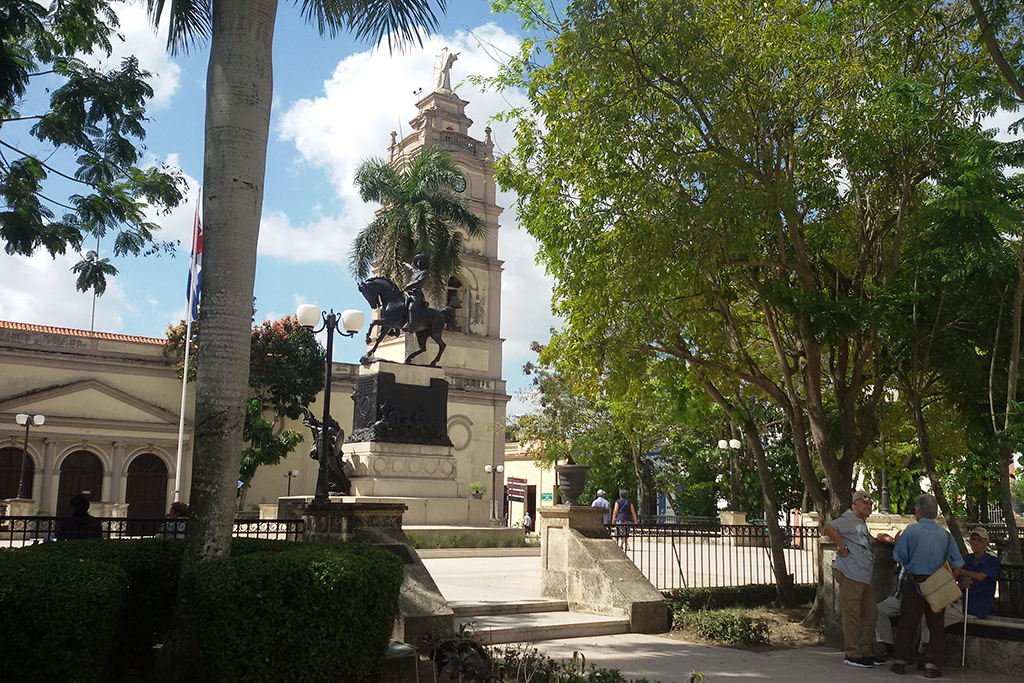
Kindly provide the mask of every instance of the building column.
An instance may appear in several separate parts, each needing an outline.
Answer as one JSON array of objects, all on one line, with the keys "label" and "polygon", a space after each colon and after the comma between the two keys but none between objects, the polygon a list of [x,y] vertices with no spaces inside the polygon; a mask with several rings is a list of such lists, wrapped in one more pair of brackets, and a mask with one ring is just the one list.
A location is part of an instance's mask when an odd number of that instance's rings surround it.
[{"label": "building column", "polygon": [[103,498],[104,501],[114,503],[124,503],[123,478],[122,472],[123,470],[125,442],[114,442],[112,460],[110,482],[110,489]]},{"label": "building column", "polygon": [[44,442],[41,465],[39,469],[39,493],[37,498],[40,509],[54,515],[56,511],[56,497],[58,489],[57,483],[60,472],[55,469],[55,454],[58,441],[53,438],[46,438]]}]

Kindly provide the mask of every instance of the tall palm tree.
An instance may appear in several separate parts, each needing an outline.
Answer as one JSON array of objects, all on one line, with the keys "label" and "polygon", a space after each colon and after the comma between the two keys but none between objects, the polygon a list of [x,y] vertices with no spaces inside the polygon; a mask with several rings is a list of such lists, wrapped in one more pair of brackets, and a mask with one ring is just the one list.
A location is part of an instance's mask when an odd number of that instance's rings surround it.
[{"label": "tall palm tree", "polygon": [[[150,18],[156,26],[167,11],[169,28],[168,47],[172,54],[209,39],[210,53],[207,80],[203,211],[205,217],[202,306],[199,342],[205,361],[198,370],[197,377],[190,525],[183,561],[185,567],[228,555],[248,390],[252,302],[273,85],[272,46],[278,0],[146,0]],[[346,29],[375,44],[387,36],[389,48],[421,40],[420,26],[432,31],[438,24],[427,0],[300,0],[295,0],[305,18],[330,37]],[[435,0],[443,13],[446,0]]]},{"label": "tall palm tree", "polygon": [[111,264],[109,258],[100,259],[98,251],[99,247],[99,238],[97,238],[97,250],[88,250],[80,261],[71,268],[72,272],[79,274],[75,286],[81,293],[93,289],[91,326],[89,331],[94,331],[96,300],[105,293],[107,283],[106,276],[115,276],[118,272],[116,267]]},{"label": "tall palm tree", "polygon": [[441,303],[448,279],[459,274],[461,266],[461,245],[452,228],[460,227],[471,237],[480,236],[486,231],[482,221],[468,209],[467,201],[455,191],[455,187],[465,187],[463,175],[448,151],[438,146],[424,147],[402,170],[395,168],[383,159],[375,158],[362,163],[355,173],[355,182],[364,201],[383,204],[373,221],[361,231],[354,240],[350,263],[353,274],[360,280],[370,275],[373,264],[377,264],[379,274],[403,285],[407,276],[401,263],[410,263],[416,254],[423,253],[431,257],[431,278],[427,293],[437,303]]}]

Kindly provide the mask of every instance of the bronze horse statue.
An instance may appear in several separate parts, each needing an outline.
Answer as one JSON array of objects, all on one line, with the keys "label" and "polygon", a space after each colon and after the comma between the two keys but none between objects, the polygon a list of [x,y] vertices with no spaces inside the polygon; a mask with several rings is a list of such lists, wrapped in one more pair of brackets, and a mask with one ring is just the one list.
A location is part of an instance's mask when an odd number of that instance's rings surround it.
[{"label": "bronze horse statue", "polygon": [[404,330],[415,334],[419,349],[410,354],[405,360],[405,364],[411,364],[412,359],[426,351],[426,342],[428,338],[433,339],[439,348],[437,355],[429,365],[437,366],[446,346],[442,339],[442,332],[445,328],[454,331],[456,321],[454,309],[449,306],[441,310],[423,306],[425,315],[410,316],[405,294],[392,280],[382,277],[373,277],[359,284],[358,288],[373,309],[380,309],[379,318],[370,322],[366,335],[366,343],[370,344],[372,340],[371,333],[375,325],[380,329],[371,349],[362,360],[368,362],[385,336],[398,336]]}]

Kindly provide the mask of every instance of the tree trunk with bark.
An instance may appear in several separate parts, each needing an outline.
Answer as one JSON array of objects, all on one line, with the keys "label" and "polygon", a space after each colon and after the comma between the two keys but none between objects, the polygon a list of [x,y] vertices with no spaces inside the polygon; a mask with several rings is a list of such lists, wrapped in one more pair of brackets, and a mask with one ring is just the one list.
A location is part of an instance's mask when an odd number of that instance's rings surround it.
[{"label": "tree trunk with bark", "polygon": [[199,345],[206,361],[197,368],[195,430],[190,519],[183,568],[229,554],[246,409],[257,242],[261,215],[273,85],[272,50],[277,0],[218,0],[214,3],[210,60],[207,75],[206,149],[204,165],[204,254]]}]

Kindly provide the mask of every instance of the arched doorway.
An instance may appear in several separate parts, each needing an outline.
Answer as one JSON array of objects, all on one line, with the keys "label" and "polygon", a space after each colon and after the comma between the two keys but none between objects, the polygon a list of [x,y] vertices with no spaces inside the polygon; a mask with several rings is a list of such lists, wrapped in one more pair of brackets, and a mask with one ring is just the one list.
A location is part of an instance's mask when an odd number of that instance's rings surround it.
[{"label": "arched doorway", "polygon": [[61,464],[58,489],[57,516],[67,516],[71,514],[70,499],[77,494],[82,494],[91,502],[95,502],[101,499],[103,477],[103,466],[99,458],[94,454],[84,450],[80,450],[72,453],[65,458]]},{"label": "arched doorway", "polygon": [[128,465],[125,501],[128,505],[127,516],[131,518],[162,518],[165,512],[168,477],[168,470],[163,460],[155,454],[147,453],[136,456]]},{"label": "arched doorway", "polygon": [[[22,463],[22,448],[7,447],[0,450],[0,500],[16,497],[18,493]],[[23,495],[28,499],[32,499],[35,468],[32,458],[28,457],[25,462],[25,475]]]}]

